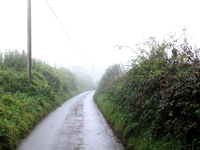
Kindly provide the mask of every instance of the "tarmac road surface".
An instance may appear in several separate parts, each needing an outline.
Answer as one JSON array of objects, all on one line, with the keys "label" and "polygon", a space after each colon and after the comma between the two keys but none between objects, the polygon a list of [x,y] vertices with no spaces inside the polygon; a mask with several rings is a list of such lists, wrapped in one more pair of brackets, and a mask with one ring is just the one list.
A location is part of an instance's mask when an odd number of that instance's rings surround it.
[{"label": "tarmac road surface", "polygon": [[41,121],[27,137],[26,139],[22,140],[17,150],[122,150],[124,149],[119,141],[115,137],[115,136],[96,105],[93,99],[94,91],[89,91],[80,94],[66,101],[62,106],[58,108]]}]

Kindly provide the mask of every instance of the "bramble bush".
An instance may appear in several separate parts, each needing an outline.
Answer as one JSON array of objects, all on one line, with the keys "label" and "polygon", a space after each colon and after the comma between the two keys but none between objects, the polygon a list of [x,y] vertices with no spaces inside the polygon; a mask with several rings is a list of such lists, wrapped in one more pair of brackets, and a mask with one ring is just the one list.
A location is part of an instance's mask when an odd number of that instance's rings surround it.
[{"label": "bramble bush", "polygon": [[[168,41],[158,42],[154,38],[150,38],[145,44],[145,47],[138,47],[142,54],[134,62],[131,69],[121,77],[109,84],[99,84],[99,87],[97,91],[97,95],[101,93],[107,94],[108,98],[128,112],[129,115],[126,118],[126,126],[125,130],[127,133],[124,141],[128,141],[130,138],[138,136],[145,130],[149,130],[151,137],[158,140],[164,138],[170,141],[176,141],[179,146],[179,149],[200,149],[200,103],[199,99],[200,95],[200,72],[199,49],[195,47],[190,46],[186,38],[176,38],[176,36],[172,36]],[[109,83],[104,76],[110,74],[107,72],[100,81],[100,83]],[[130,123],[132,126],[127,127]],[[144,49],[148,47],[148,51]]]}]

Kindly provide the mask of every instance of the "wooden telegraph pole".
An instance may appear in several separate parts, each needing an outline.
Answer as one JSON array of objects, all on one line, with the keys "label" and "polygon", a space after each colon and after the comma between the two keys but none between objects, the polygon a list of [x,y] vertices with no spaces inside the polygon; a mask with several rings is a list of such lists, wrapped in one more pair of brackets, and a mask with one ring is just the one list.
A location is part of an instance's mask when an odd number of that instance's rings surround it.
[{"label": "wooden telegraph pole", "polygon": [[93,63],[93,83],[95,83],[94,76],[94,60]]},{"label": "wooden telegraph pole", "polygon": [[27,59],[28,65],[27,63],[28,73],[28,81],[31,82],[32,80],[31,70],[32,66],[32,60],[31,56],[32,52],[31,51],[32,45],[31,40],[32,42],[31,37],[31,0],[28,0],[27,15],[27,21],[28,25],[27,26],[27,56],[28,54]]}]

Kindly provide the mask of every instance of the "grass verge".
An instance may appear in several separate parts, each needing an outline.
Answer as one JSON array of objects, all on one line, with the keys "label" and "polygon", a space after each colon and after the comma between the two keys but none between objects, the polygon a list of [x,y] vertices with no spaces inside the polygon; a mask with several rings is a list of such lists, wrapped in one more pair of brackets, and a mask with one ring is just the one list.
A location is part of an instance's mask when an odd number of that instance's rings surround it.
[{"label": "grass verge", "polygon": [[117,105],[112,101],[104,94],[95,93],[95,101],[106,119],[108,123],[109,123],[117,137],[119,138],[126,150],[173,150],[177,150],[179,149],[176,141],[171,141],[164,138],[160,139],[155,139],[151,136],[150,132],[151,131],[147,129],[141,130],[142,132],[136,134],[131,132],[130,129],[132,129],[136,124],[135,122],[127,123],[128,117],[129,117],[129,113],[125,110],[119,106]]}]

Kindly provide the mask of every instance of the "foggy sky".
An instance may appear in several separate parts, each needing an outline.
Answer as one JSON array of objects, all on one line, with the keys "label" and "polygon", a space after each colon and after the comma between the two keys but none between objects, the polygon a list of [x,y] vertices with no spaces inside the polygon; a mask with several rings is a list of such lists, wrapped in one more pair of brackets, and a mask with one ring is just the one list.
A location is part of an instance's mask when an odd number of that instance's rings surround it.
[{"label": "foggy sky", "polygon": [[[91,75],[93,74],[93,62],[94,64],[94,73],[95,79],[99,79],[105,68],[114,63],[124,62],[131,59],[131,55],[136,58],[138,56],[129,49],[121,49],[113,48],[114,45],[127,45],[134,48],[135,44],[143,41],[144,37],[155,36],[160,39],[171,31],[180,32],[184,25],[188,27],[188,34],[193,35],[193,40],[196,44],[200,38],[200,23],[198,19],[200,12],[199,5],[197,0],[170,0],[166,1],[162,0],[142,0],[138,1],[134,0],[82,0],[48,0],[54,11],[73,42],[77,48],[76,50],[73,45],[63,31],[48,5],[46,0],[32,0],[32,52],[34,57],[41,59],[52,65],[63,66],[69,68],[75,65],[84,66]],[[27,49],[27,0],[0,0],[0,51],[17,49],[19,51]]]}]

